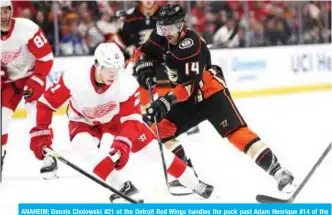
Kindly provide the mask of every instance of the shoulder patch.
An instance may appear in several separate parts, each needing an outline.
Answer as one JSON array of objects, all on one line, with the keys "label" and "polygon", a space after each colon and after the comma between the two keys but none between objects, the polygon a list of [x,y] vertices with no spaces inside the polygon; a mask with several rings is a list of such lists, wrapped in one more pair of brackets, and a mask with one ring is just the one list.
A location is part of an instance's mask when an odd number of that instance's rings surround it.
[{"label": "shoulder patch", "polygon": [[133,13],[135,9],[135,7],[133,7],[129,9],[126,11],[127,16],[128,15],[129,15]]},{"label": "shoulder patch", "polygon": [[181,49],[185,49],[189,48],[194,45],[194,41],[190,38],[188,38],[184,39],[179,45],[180,50]]}]

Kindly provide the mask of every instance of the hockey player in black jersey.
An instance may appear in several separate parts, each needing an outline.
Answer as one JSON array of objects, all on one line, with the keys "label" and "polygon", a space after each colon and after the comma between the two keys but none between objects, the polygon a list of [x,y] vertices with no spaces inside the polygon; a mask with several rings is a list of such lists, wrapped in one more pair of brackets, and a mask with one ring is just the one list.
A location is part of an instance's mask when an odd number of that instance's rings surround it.
[{"label": "hockey player in black jersey", "polygon": [[116,35],[111,39],[123,50],[128,60],[131,57],[135,49],[145,42],[149,37],[151,33],[155,28],[156,24],[156,16],[159,10],[159,5],[155,1],[147,0],[142,0],[137,6],[127,10],[124,19],[122,27]]},{"label": "hockey player in black jersey", "polygon": [[[147,89],[150,79],[155,85],[156,67],[160,67],[156,61],[161,60],[170,81],[174,87],[164,96],[161,96],[153,102],[147,110],[147,117],[153,121],[154,117],[157,119],[162,143],[175,138],[191,127],[195,126],[204,120],[208,120],[222,137],[226,138],[237,148],[249,156],[261,168],[276,179],[279,190],[287,193],[293,191],[295,187],[293,182],[294,178],[292,174],[281,166],[276,156],[272,151],[248,126],[236,107],[228,89],[221,68],[211,64],[210,52],[205,43],[197,34],[186,27],[185,18],[185,13],[182,7],[178,5],[168,5],[160,9],[157,18],[157,25],[156,30],[152,32],[148,41],[143,44],[135,53],[136,64],[135,69],[135,74],[140,84]],[[185,160],[186,156],[183,148],[179,145],[183,149],[175,151],[178,156]],[[151,126],[155,130],[155,123]]]}]

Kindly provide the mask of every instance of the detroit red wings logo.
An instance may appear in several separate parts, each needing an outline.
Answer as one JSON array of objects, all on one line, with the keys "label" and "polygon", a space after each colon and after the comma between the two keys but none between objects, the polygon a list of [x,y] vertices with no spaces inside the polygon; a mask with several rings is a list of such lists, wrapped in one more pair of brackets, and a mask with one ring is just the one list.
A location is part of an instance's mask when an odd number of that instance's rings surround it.
[{"label": "detroit red wings logo", "polygon": [[19,48],[19,49],[13,52],[5,52],[1,54],[1,63],[4,64],[8,64],[10,63],[20,56],[22,49],[23,48]]},{"label": "detroit red wings logo", "polygon": [[115,102],[108,102],[110,103],[103,104],[93,108],[83,108],[82,112],[87,118],[92,119],[100,118],[108,114],[112,111],[116,109],[117,107],[117,103]]}]

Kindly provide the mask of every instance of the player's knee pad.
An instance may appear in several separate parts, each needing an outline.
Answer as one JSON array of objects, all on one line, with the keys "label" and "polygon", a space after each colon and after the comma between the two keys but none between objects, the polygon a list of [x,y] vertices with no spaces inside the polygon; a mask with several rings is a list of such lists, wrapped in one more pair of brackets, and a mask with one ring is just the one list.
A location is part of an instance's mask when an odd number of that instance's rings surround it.
[{"label": "player's knee pad", "polygon": [[[177,130],[177,129],[176,125],[167,119],[164,118],[163,120],[158,123],[159,129],[159,134],[162,141],[164,143],[174,138],[176,134]],[[155,124],[154,123],[151,127],[155,134],[157,133]]]},{"label": "player's knee pad", "polygon": [[239,128],[227,136],[228,140],[237,148],[241,151],[245,151],[246,147],[247,147],[252,143],[258,141],[260,138],[253,132],[247,127],[241,127]]}]

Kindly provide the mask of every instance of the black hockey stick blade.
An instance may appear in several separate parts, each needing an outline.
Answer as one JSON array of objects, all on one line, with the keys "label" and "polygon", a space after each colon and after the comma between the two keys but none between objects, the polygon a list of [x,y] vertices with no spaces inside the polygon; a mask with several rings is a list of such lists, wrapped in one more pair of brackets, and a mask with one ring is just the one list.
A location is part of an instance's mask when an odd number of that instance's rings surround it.
[{"label": "black hockey stick blade", "polygon": [[192,195],[195,193],[193,192],[189,192],[181,193],[177,193],[169,191],[170,194],[174,196],[185,196]]},{"label": "black hockey stick blade", "polygon": [[124,194],[109,185],[105,182],[90,174],[73,163],[63,157],[59,154],[45,147],[44,146],[44,151],[52,156],[65,164],[83,175],[100,185],[118,195],[122,198],[126,200],[131,203],[135,203],[133,204],[139,203],[139,202]]},{"label": "black hockey stick blade", "polygon": [[256,200],[261,203],[292,203],[306,184],[313,174],[317,168],[325,158],[331,149],[332,145],[332,143],[330,143],[324,151],[320,157],[317,161],[313,166],[301,183],[297,188],[293,194],[287,199],[282,199],[260,194],[256,196]]},{"label": "black hockey stick blade", "polygon": [[260,194],[256,196],[256,200],[261,203],[290,203],[294,200],[291,200],[291,198],[287,199],[283,199],[277,198],[271,196],[263,195]]}]

